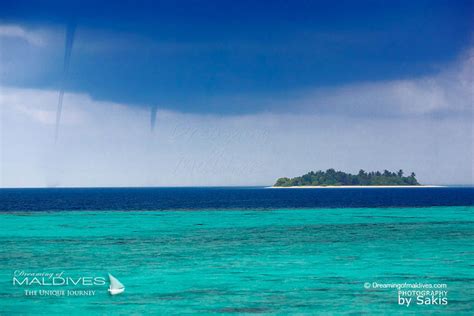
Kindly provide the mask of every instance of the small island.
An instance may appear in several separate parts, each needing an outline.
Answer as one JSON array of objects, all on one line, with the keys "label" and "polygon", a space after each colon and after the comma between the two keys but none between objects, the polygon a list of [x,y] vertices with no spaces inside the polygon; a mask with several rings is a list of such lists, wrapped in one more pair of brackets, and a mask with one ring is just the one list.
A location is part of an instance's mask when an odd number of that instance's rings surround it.
[{"label": "small island", "polygon": [[302,176],[291,178],[279,178],[274,185],[274,187],[293,187],[316,186],[398,186],[419,186],[415,173],[411,172],[410,176],[404,176],[403,170],[399,170],[398,172],[392,172],[385,170],[382,172],[377,171],[367,172],[361,169],[357,175],[334,170],[336,169],[329,169],[325,171],[312,171]]}]

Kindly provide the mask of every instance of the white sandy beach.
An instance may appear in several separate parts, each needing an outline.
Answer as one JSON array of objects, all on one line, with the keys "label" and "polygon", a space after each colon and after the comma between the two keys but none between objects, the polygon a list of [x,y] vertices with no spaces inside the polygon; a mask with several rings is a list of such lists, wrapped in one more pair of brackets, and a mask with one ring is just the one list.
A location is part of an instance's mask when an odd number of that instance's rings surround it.
[{"label": "white sandy beach", "polygon": [[356,188],[390,188],[430,188],[443,187],[445,186],[435,185],[396,185],[388,186],[390,185],[378,186],[372,186],[352,185],[354,186],[349,185],[347,186],[297,186],[281,187],[273,186],[267,187],[265,188],[278,189],[331,189],[335,189]]}]

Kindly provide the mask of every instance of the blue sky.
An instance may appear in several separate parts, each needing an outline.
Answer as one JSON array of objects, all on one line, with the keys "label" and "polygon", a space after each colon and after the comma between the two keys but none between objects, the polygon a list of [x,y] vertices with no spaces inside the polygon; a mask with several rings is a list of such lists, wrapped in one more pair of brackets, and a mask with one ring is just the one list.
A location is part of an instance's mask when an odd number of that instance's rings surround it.
[{"label": "blue sky", "polygon": [[[412,78],[424,76],[438,72],[440,68],[456,59],[471,44],[473,1],[342,1],[338,2],[316,1],[127,1],[108,2],[84,1],[2,1],[0,13],[3,22],[23,25],[31,29],[48,27],[60,31],[73,21],[77,26],[67,90],[87,93],[98,99],[125,102],[136,105],[156,104],[166,108],[199,113],[249,113],[261,111],[291,111],[291,108],[234,102],[216,105],[215,98],[239,95],[283,95],[317,87],[333,87],[351,83]],[[37,48],[37,54],[44,56],[41,69],[36,72],[11,74],[3,80],[9,85],[55,89],[60,86],[64,49],[64,38],[58,37],[49,46]],[[18,43],[17,50],[4,51],[4,59],[16,58],[20,49],[28,62],[34,52],[27,50],[25,43]]]},{"label": "blue sky", "polygon": [[[270,185],[281,176],[294,177],[313,170],[333,168],[355,173],[360,169],[414,171],[422,184],[474,184],[473,117],[473,1],[101,1],[5,1],[0,1],[0,134],[1,146],[0,187],[98,186]],[[63,75],[66,29],[75,24],[75,33],[69,70],[66,80]],[[64,84],[65,90],[58,142],[54,136],[59,88]],[[151,112],[156,111],[156,129],[150,130]]]}]

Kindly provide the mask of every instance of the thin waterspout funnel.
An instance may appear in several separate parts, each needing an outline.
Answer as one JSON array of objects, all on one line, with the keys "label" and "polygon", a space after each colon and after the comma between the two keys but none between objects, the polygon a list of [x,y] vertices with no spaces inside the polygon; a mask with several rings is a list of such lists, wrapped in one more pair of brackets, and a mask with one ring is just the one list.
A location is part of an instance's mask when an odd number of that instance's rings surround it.
[{"label": "thin waterspout funnel", "polygon": [[75,33],[76,26],[75,23],[69,23],[66,30],[65,50],[63,70],[61,84],[59,94],[57,109],[56,115],[55,136],[55,142],[57,142],[59,134],[59,130],[61,119],[62,110],[65,85],[67,79],[70,63],[71,56]]}]

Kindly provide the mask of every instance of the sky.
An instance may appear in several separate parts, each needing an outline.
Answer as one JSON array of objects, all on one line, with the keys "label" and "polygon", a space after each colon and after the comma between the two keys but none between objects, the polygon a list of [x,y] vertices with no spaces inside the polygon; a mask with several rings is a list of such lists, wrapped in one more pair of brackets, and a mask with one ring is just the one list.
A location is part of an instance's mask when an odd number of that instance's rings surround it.
[{"label": "sky", "polygon": [[[416,173],[420,182],[427,184],[473,184],[473,41],[474,1],[340,1],[336,3],[311,1],[122,1],[96,3],[92,1],[6,1],[0,3],[1,187],[113,186],[271,185],[278,177],[294,177],[312,170],[334,168],[345,171],[399,169]],[[73,32],[70,62],[66,74],[63,70],[67,29]],[[57,142],[54,136],[59,93],[63,87],[64,95]]]}]

